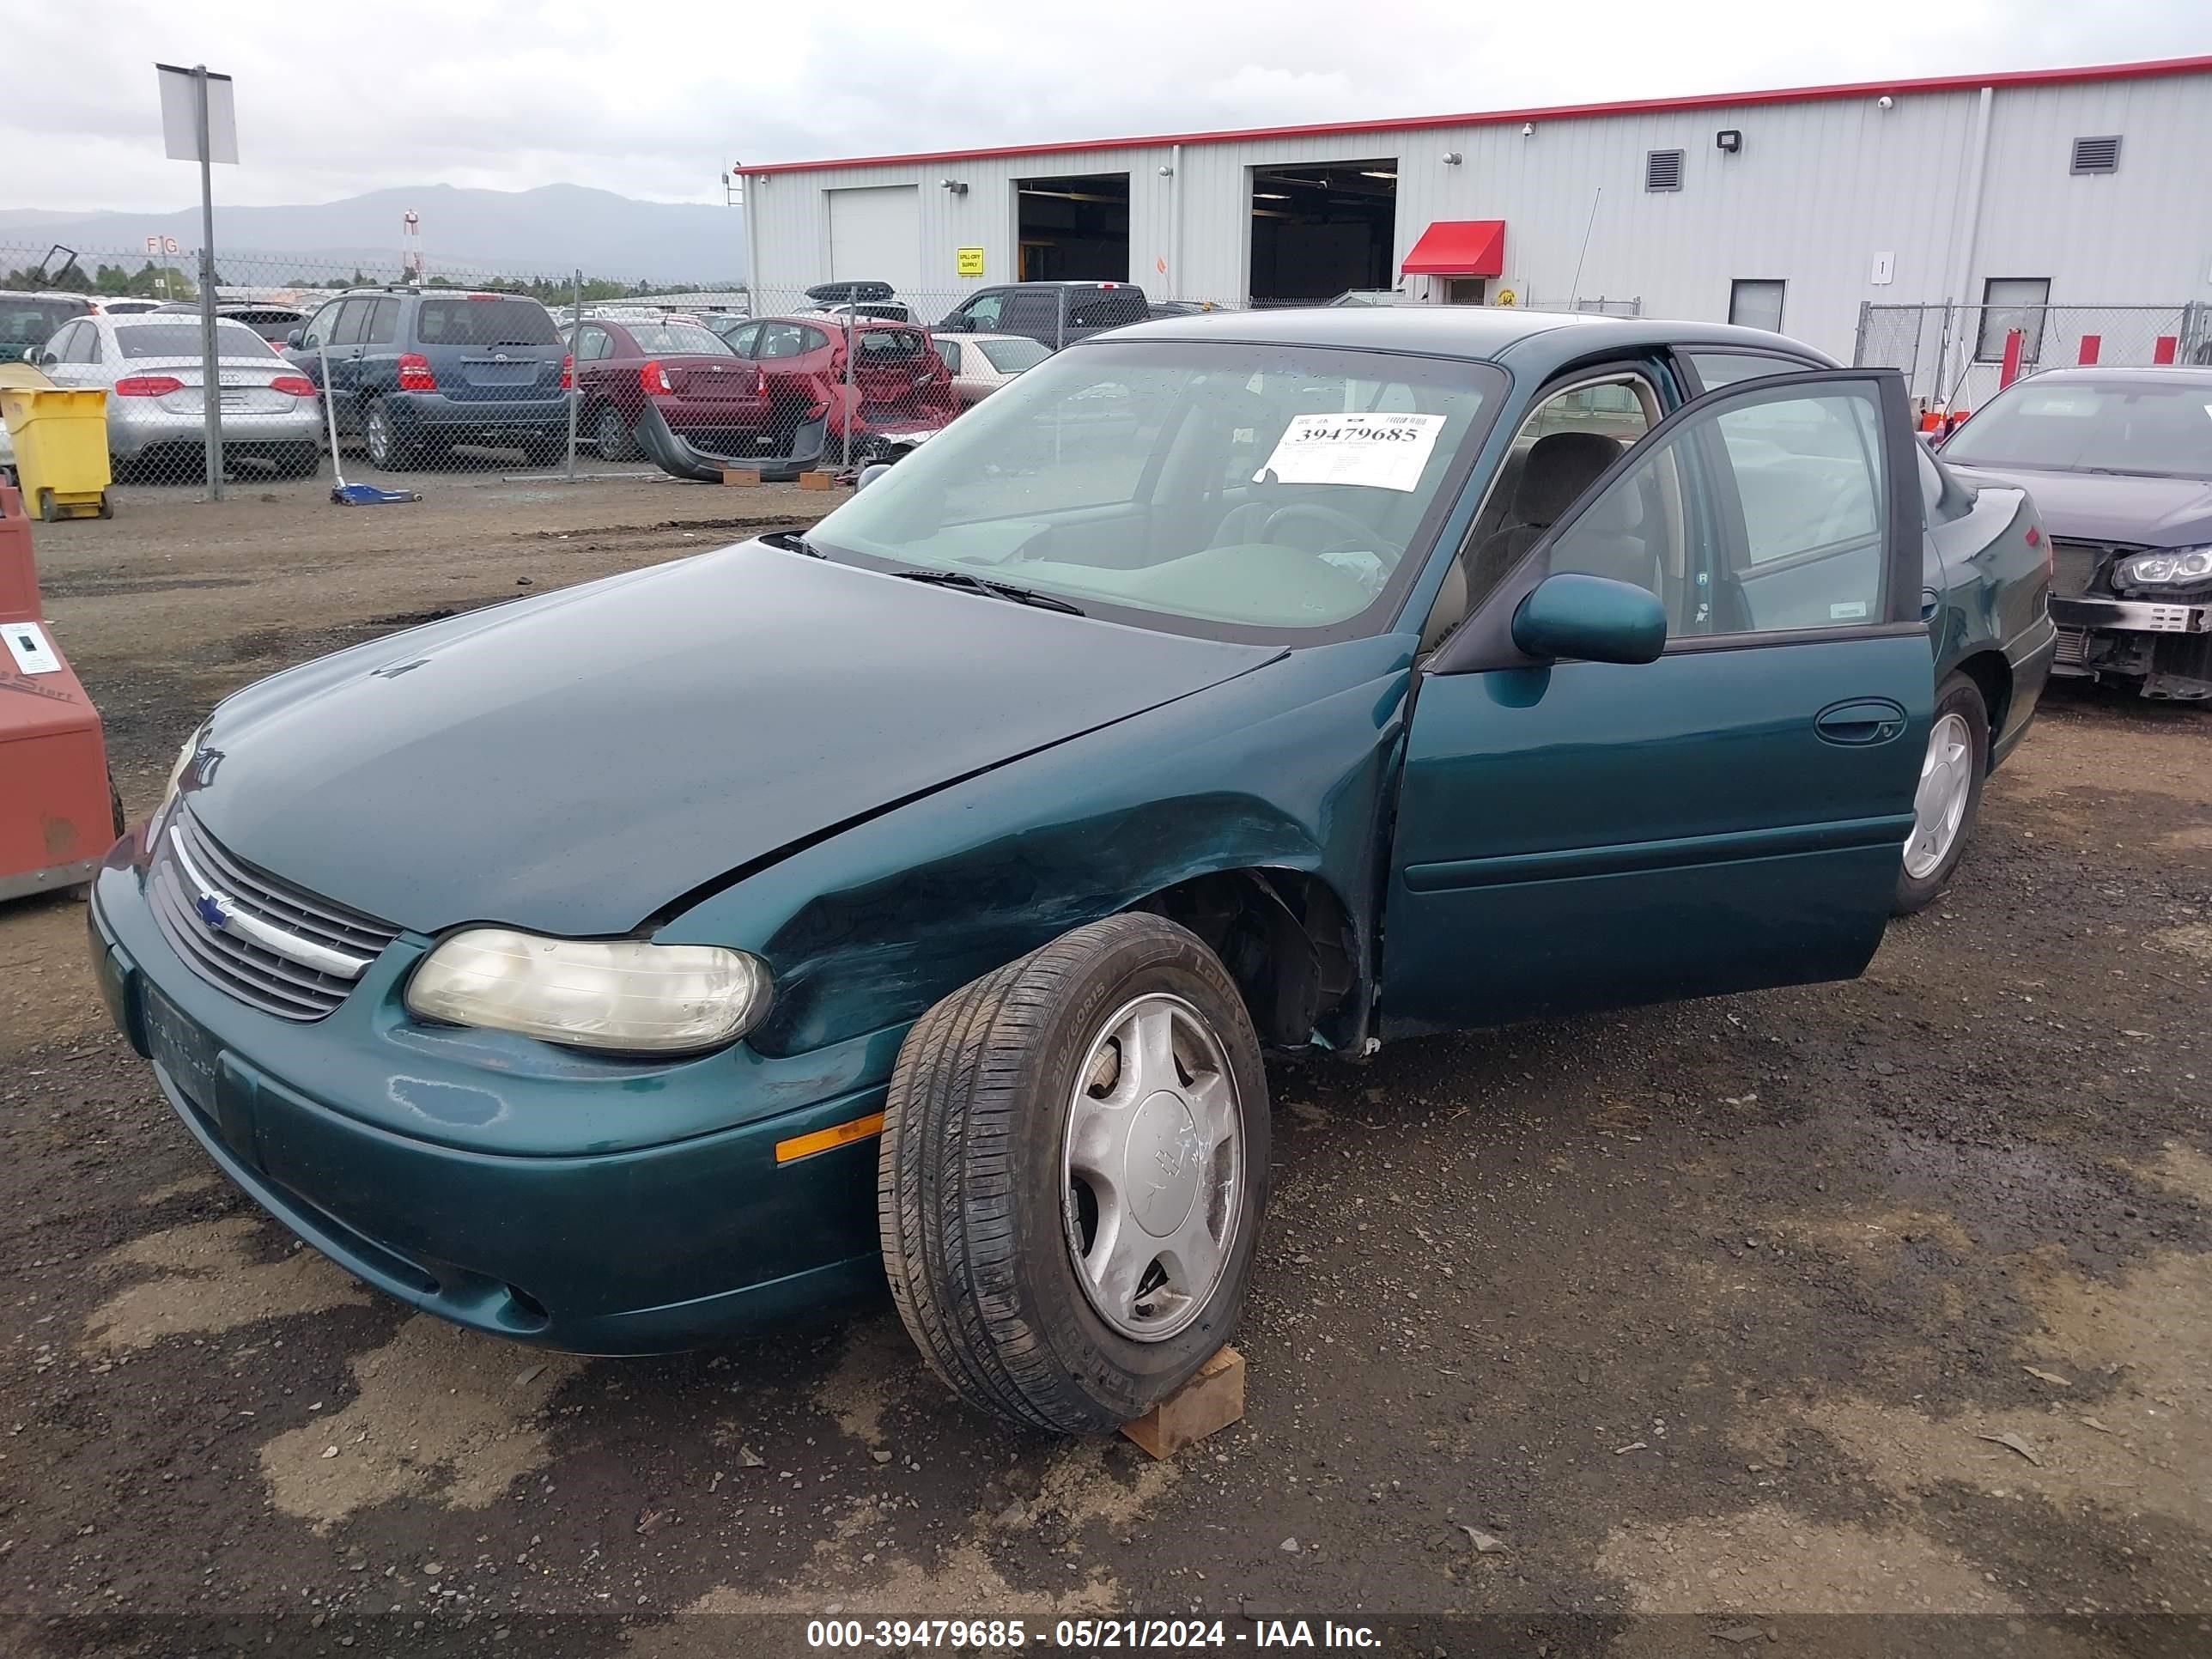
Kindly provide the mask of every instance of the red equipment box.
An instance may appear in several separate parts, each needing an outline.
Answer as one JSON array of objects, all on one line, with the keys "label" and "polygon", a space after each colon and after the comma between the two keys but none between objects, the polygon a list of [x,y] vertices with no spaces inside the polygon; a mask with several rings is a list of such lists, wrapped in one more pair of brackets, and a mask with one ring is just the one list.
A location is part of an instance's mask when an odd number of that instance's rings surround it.
[{"label": "red equipment box", "polygon": [[86,883],[121,830],[119,806],[110,785],[100,718],[44,623],[29,526],[18,491],[0,485],[0,901]]}]

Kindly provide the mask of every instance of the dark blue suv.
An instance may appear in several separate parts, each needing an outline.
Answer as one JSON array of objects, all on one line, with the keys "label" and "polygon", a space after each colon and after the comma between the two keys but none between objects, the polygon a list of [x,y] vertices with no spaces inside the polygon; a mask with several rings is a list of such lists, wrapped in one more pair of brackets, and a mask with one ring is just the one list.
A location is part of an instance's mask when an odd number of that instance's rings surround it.
[{"label": "dark blue suv", "polygon": [[340,433],[359,433],[373,465],[390,471],[441,459],[459,444],[522,450],[532,463],[548,463],[565,453],[571,365],[558,329],[546,307],[527,296],[455,289],[383,288],[350,291],[330,301],[287,340],[283,354],[319,386],[327,358],[330,398]]}]

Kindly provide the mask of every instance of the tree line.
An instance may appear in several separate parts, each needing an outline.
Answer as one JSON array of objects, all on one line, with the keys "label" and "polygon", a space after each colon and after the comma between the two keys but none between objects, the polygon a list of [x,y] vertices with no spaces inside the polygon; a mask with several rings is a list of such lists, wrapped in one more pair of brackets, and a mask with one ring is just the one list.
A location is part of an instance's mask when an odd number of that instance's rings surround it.
[{"label": "tree line", "polygon": [[[149,259],[136,271],[122,264],[98,264],[89,274],[75,260],[52,274],[34,264],[0,271],[0,291],[64,290],[92,295],[131,296],[191,301],[199,296],[197,284],[182,269]],[[427,289],[457,289],[526,295],[550,305],[566,303],[575,295],[572,278],[552,276],[489,276],[462,281],[441,273],[427,276],[421,285]],[[592,302],[694,291],[698,285],[586,277],[580,287],[582,299]],[[297,274],[282,286],[300,289],[331,289],[385,284],[406,285],[407,276],[374,277],[356,266],[349,277]],[[218,289],[231,284],[218,269],[215,278]]]}]

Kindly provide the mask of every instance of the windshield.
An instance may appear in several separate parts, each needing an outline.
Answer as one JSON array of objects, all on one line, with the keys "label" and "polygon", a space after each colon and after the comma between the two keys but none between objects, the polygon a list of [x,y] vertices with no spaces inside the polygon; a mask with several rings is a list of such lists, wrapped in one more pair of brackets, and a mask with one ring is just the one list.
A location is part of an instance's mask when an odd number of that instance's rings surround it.
[{"label": "windshield", "polygon": [[1036,366],[1052,354],[1040,343],[1025,336],[975,342],[975,348],[981,353],[994,370],[1002,374],[1017,374]]},{"label": "windshield", "polygon": [[641,324],[626,325],[640,350],[647,355],[689,355],[734,356],[725,339],[702,325],[688,323]]},{"label": "windshield", "polygon": [[559,341],[550,314],[538,301],[524,299],[438,298],[423,300],[417,319],[417,337],[423,344],[494,347],[511,345],[551,346]]},{"label": "windshield", "polygon": [[[203,350],[201,324],[195,322],[143,322],[118,318],[115,334],[123,356],[131,359],[182,357],[199,358]],[[216,326],[217,351],[221,357],[261,359],[277,356],[272,346],[252,330],[235,321],[219,320]]]},{"label": "windshield", "polygon": [[2191,379],[2165,385],[2137,380],[2025,382],[1981,409],[1943,447],[1945,459],[1961,464],[2212,479],[2212,379]]},{"label": "windshield", "polygon": [[1310,641],[1372,631],[1385,623],[1427,547],[1501,376],[1487,364],[1281,345],[1114,341],[1060,352],[985,401],[823,520],[809,539],[833,557],[964,573],[1065,599],[1091,613],[1219,636]]}]

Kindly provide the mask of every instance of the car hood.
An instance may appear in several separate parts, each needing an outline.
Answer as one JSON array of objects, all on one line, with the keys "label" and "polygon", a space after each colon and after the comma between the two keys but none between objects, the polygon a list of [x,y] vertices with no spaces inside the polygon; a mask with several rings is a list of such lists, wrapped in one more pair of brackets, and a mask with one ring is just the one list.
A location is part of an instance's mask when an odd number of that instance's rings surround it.
[{"label": "car hood", "polygon": [[940,787],[1231,678],[1281,654],[1273,648],[1151,632],[900,580],[752,543],[392,635],[276,676],[229,698],[211,718],[188,798],[197,818],[234,854],[304,889],[424,933],[477,920],[569,935],[623,934],[696,890]]},{"label": "car hood", "polygon": [[2047,532],[2058,538],[2137,544],[2160,547],[2200,544],[2212,541],[2212,482],[2185,478],[2127,476],[1960,464],[1946,460],[1951,470],[1970,484],[2016,487],[2027,489]]}]

